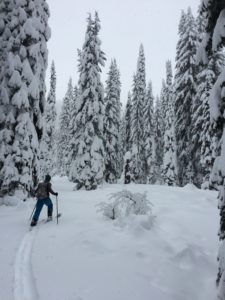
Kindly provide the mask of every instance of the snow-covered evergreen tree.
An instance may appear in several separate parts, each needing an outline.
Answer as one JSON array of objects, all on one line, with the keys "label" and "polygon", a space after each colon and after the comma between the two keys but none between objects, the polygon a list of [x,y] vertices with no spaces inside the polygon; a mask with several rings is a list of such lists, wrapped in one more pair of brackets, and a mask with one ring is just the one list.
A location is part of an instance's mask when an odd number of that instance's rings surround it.
[{"label": "snow-covered evergreen tree", "polygon": [[144,49],[141,43],[139,51],[139,55],[137,65],[137,71],[134,77],[132,96],[132,102],[131,125],[131,139],[132,143],[131,156],[131,177],[133,182],[139,183],[143,183],[146,181],[144,171],[144,151],[143,128],[143,108],[145,99],[146,87],[145,62]]},{"label": "snow-covered evergreen tree", "polygon": [[75,147],[76,157],[72,164],[72,168],[70,173],[76,183],[76,188],[79,189],[84,188],[88,190],[96,189],[98,184],[101,184],[103,180],[104,168],[104,156],[103,133],[104,101],[104,92],[103,85],[100,78],[101,68],[104,64],[105,57],[100,47],[101,43],[98,36],[100,28],[100,23],[97,12],[95,15],[95,20],[93,21],[90,14],[88,20],[88,24],[85,39],[82,50],[79,57],[79,71],[80,75],[79,80],[79,95],[76,107],[77,110],[75,134]]},{"label": "snow-covered evergreen tree", "polygon": [[48,6],[45,0],[35,1],[25,1],[2,1],[0,5],[0,15],[6,17],[1,18],[0,31],[1,39],[4,40],[3,46],[7,46],[7,54],[4,49],[0,51],[1,61],[0,90],[0,117],[1,121],[0,138],[1,142],[0,155],[0,189],[8,189],[13,193],[19,184],[23,185],[27,191],[31,190],[33,186],[37,184],[39,173],[39,142],[42,137],[42,118],[44,110],[45,98],[45,75],[47,64],[47,52],[46,43],[50,36],[50,30],[48,26],[48,21],[49,13]]},{"label": "snow-covered evergreen tree", "polygon": [[[11,35],[10,24],[10,19],[13,14],[13,5],[15,4],[3,0],[0,4],[0,60],[0,136],[1,140],[0,149],[0,190],[7,187],[10,183],[11,177],[17,171],[13,164],[9,165],[11,157],[12,148],[11,145],[13,134],[13,129],[15,121],[13,116],[11,113],[11,118],[9,118],[9,114],[7,106],[9,107],[10,101],[7,88],[7,84],[8,78],[6,78],[5,66],[7,58],[7,53],[8,41]],[[6,163],[5,161],[8,157],[8,166],[9,167],[5,166],[5,170],[3,175],[3,168]],[[9,172],[11,168],[11,176],[10,176]]]},{"label": "snow-covered evergreen tree", "polygon": [[[201,131],[200,133],[202,122],[199,120],[203,117],[201,115],[203,106],[201,99],[201,95],[204,89],[203,85],[204,77],[206,73],[206,67],[202,64],[196,64],[196,79],[197,91],[193,102],[192,109],[192,122],[193,126],[191,127],[192,133],[191,131],[192,143],[192,156],[194,175],[194,184],[200,187],[203,181],[203,169],[201,163],[201,144],[200,139]],[[196,20],[197,30],[198,34],[197,39],[197,48],[201,42],[205,31],[206,25],[206,16],[200,13],[201,5],[200,5],[198,10],[198,14]]]},{"label": "snow-covered evergreen tree", "polygon": [[9,39],[11,35],[11,32],[9,26],[10,18],[12,13],[13,7],[14,4],[9,1],[1,1],[0,6],[0,46],[1,44],[0,51],[0,73],[3,77],[4,76],[3,69],[4,63],[6,59],[7,55],[7,44]]},{"label": "snow-covered evergreen tree", "polygon": [[168,91],[167,95],[168,97],[168,104],[169,106],[170,95],[173,91],[172,90],[173,77],[172,70],[172,65],[170,60],[169,59],[166,63],[166,87]]},{"label": "snow-covered evergreen tree", "polygon": [[[195,178],[197,185],[202,185],[203,188],[209,188],[209,180],[215,158],[217,156],[219,143],[217,134],[215,129],[216,125],[210,122],[209,99],[210,92],[221,71],[221,69],[224,64],[224,55],[222,51],[215,51],[212,55],[207,65],[200,63],[197,67],[198,74],[197,75],[197,82],[198,88],[193,107],[193,117],[192,138],[193,156],[194,160]],[[200,5],[197,19],[198,35],[198,43],[201,43],[205,33],[207,24],[206,12],[201,11],[201,5]]]},{"label": "snow-covered evergreen tree", "polygon": [[[161,110],[162,118],[162,122],[161,126],[162,130],[162,134],[164,137],[165,129],[165,120],[168,107],[168,102],[167,87],[166,83],[164,79],[162,79],[162,85],[160,95]],[[164,142],[163,140],[163,146],[161,147],[164,147]]]},{"label": "snow-covered evergreen tree", "polygon": [[63,100],[62,111],[61,109],[60,120],[59,132],[58,147],[58,168],[59,174],[64,176],[69,174],[70,167],[69,160],[70,151],[69,150],[69,143],[71,140],[71,136],[69,128],[71,119],[71,109],[73,104],[74,98],[72,80],[70,77],[68,84],[68,86],[66,94]]},{"label": "snow-covered evergreen tree", "polygon": [[121,90],[120,75],[115,58],[111,63],[106,84],[105,108],[104,125],[104,135],[105,157],[105,171],[104,175],[106,182],[113,183],[119,178],[120,174],[120,147],[119,140],[121,117],[121,113],[120,92]]},{"label": "snow-covered evergreen tree", "polygon": [[131,164],[131,149],[132,145],[131,140],[131,120],[132,106],[131,93],[129,92],[124,114],[123,116],[122,123],[123,123],[122,128],[122,142],[123,150],[122,148],[123,160],[123,171],[122,175],[123,181],[126,185],[127,184],[131,182],[130,164]]},{"label": "snow-covered evergreen tree", "polygon": [[225,61],[224,53],[221,51],[217,51],[213,53],[207,65],[201,68],[197,78],[198,86],[198,90],[195,99],[195,104],[193,116],[193,120],[194,124],[192,131],[193,144],[194,148],[195,166],[200,164],[200,167],[198,168],[197,177],[204,188],[209,188],[209,183],[210,175],[212,171],[213,164],[218,153],[219,147],[219,139],[218,135],[216,131],[216,124],[211,122],[210,119],[209,98],[211,90],[215,82],[220,74]]},{"label": "snow-covered evergreen tree", "polygon": [[[120,119],[119,133],[118,144],[119,144],[118,148],[119,154],[118,152],[119,162],[118,167],[119,167],[118,171],[119,177],[120,179],[123,171],[124,159],[124,136],[125,138],[124,133],[125,132],[124,127],[125,123],[124,122],[124,114]],[[122,106],[121,108],[121,115],[122,113]]]},{"label": "snow-covered evergreen tree", "polygon": [[125,109],[124,120],[125,125],[124,126],[124,148],[125,152],[124,155],[127,151],[131,151],[131,121],[132,105],[131,94],[129,91],[128,96],[128,97]]},{"label": "snow-covered evergreen tree", "polygon": [[176,151],[175,128],[174,121],[175,123],[174,108],[174,98],[172,80],[172,69],[171,62],[167,60],[166,65],[166,85],[164,93],[164,99],[166,99],[167,109],[166,108],[165,119],[164,145],[163,152],[164,152],[163,157],[163,161],[162,174],[164,182],[168,185],[176,185],[177,177],[177,166]]},{"label": "snow-covered evergreen tree", "polygon": [[191,155],[191,137],[192,115],[191,116],[193,101],[196,91],[196,77],[195,62],[196,50],[197,36],[196,23],[190,8],[189,8],[186,14],[182,13],[182,14],[179,26],[179,40],[177,46],[176,61],[175,84],[175,114],[176,118],[175,123],[175,128],[177,147],[178,177],[178,183],[182,186],[193,181],[193,161]]},{"label": "snow-covered evergreen tree", "polygon": [[56,154],[57,156],[56,147],[56,120],[57,116],[56,109],[56,74],[54,60],[51,66],[50,88],[45,107],[44,118],[43,138],[42,139],[40,149],[41,147],[41,174],[43,177],[47,174],[54,175],[56,172]]},{"label": "snow-covered evergreen tree", "polygon": [[162,181],[161,174],[162,174],[163,154],[164,134],[163,136],[164,130],[164,125],[163,127],[164,121],[162,115],[162,113],[161,96],[160,99],[157,95],[156,100],[154,112],[154,131],[155,151],[154,155],[155,159],[155,177],[156,182],[161,183]]},{"label": "snow-covered evergreen tree", "polygon": [[[225,157],[225,68],[224,68],[217,80],[212,89],[209,100],[211,121],[216,123],[216,128],[218,135],[221,139],[220,144],[221,146],[218,155],[215,160],[211,179],[213,183],[220,187],[219,206],[221,219],[220,220],[220,228],[219,235],[221,242],[218,259],[219,261],[219,266],[217,280],[219,287],[218,299],[225,300],[225,255],[224,257],[225,249],[225,163],[224,165]],[[206,12],[207,18],[206,34],[202,42],[199,53],[199,58],[203,63],[207,64],[212,54],[225,45],[225,1],[220,1],[204,0],[202,10]]]},{"label": "snow-covered evergreen tree", "polygon": [[154,146],[155,148],[154,139],[154,108],[153,103],[154,101],[152,88],[152,84],[150,81],[147,86],[145,99],[143,107],[143,120],[144,128],[143,126],[144,152],[144,169],[146,181],[148,183],[154,183],[155,179],[155,165]]},{"label": "snow-covered evergreen tree", "polygon": [[164,144],[165,126],[166,116],[168,108],[168,94],[166,82],[163,78],[162,80],[162,85],[160,93],[160,102],[161,118],[161,122],[160,126],[162,138],[161,141],[161,148],[160,146],[161,154],[160,152],[158,156],[160,159],[160,169],[162,173],[163,160]]},{"label": "snow-covered evergreen tree", "polygon": [[75,142],[76,134],[76,121],[77,111],[77,107],[76,107],[79,95],[79,90],[77,86],[75,86],[73,92],[72,100],[70,106],[70,119],[69,123],[68,132],[69,140],[67,148],[68,154],[67,163],[68,167],[69,179],[70,181],[74,181],[74,179],[72,175],[72,171],[73,169],[72,165],[76,158],[76,152],[75,148],[76,140]]}]

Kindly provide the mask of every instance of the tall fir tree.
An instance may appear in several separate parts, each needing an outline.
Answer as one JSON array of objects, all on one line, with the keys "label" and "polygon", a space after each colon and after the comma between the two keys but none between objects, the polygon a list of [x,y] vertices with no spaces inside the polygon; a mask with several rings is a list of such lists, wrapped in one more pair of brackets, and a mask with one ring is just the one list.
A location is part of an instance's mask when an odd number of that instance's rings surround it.
[{"label": "tall fir tree", "polygon": [[[216,124],[210,122],[209,98],[211,89],[218,77],[224,64],[224,55],[222,51],[215,51],[206,65],[200,62],[197,67],[197,82],[198,88],[193,107],[193,118],[192,137],[192,141],[194,164],[196,172],[195,177],[197,180],[196,184],[203,187],[201,188],[210,188],[210,175],[214,161],[218,153],[219,143],[218,135],[216,131]],[[199,6],[197,19],[198,37],[198,44],[201,44],[206,30],[207,22],[207,16],[205,11],[202,11],[202,5]]]},{"label": "tall fir tree", "polygon": [[73,163],[76,159],[76,153],[75,148],[76,140],[75,142],[76,132],[76,126],[77,108],[77,103],[79,95],[79,90],[77,86],[74,87],[74,88],[72,100],[70,110],[70,116],[69,129],[68,127],[69,133],[69,137],[70,137],[67,149],[68,149],[68,161],[67,159],[68,165],[69,179],[70,181],[74,181],[73,174]]},{"label": "tall fir tree", "polygon": [[163,158],[164,144],[165,122],[166,109],[167,105],[166,100],[166,84],[164,78],[162,81],[162,85],[160,94],[160,98],[158,95],[156,98],[154,113],[154,134],[155,148],[154,152],[155,162],[155,181],[159,183],[162,183],[162,176]]},{"label": "tall fir tree", "polygon": [[128,96],[128,97],[125,109],[124,120],[124,147],[125,151],[124,155],[127,151],[131,151],[131,145],[132,147],[131,140],[131,122],[132,104],[131,94],[129,91]]},{"label": "tall fir tree", "polygon": [[73,103],[73,96],[74,98],[72,80],[70,77],[68,84],[68,86],[66,94],[63,100],[62,111],[61,109],[60,120],[59,129],[58,150],[58,171],[60,175],[64,176],[68,176],[69,174],[70,167],[69,162],[69,143],[71,139],[70,131],[69,129],[71,118],[71,110]]},{"label": "tall fir tree", "polygon": [[165,184],[170,185],[176,185],[177,181],[177,167],[176,150],[175,127],[174,103],[174,99],[172,79],[173,78],[172,73],[172,66],[170,61],[166,61],[166,85],[164,94],[164,98],[167,106],[165,116],[164,146],[163,151],[163,162],[162,173],[163,179]]},{"label": "tall fir tree", "polygon": [[1,39],[5,42],[2,45],[7,47],[7,54],[3,48],[0,52],[0,59],[3,59],[1,67],[0,84],[0,129],[0,137],[1,143],[0,154],[0,189],[8,189],[12,194],[17,188],[19,184],[23,185],[26,191],[30,191],[35,184],[36,186],[39,176],[39,143],[42,137],[42,120],[45,102],[45,75],[47,64],[47,52],[46,43],[50,37],[50,30],[48,26],[49,9],[45,0],[35,1],[23,0],[25,1],[2,1],[0,5],[0,16],[8,16],[1,19],[0,24]]},{"label": "tall fir tree", "polygon": [[120,135],[121,110],[120,95],[121,90],[120,75],[115,58],[111,63],[106,84],[105,108],[104,125],[104,135],[105,157],[105,171],[104,175],[106,182],[112,183],[116,182],[120,175],[120,145],[119,141]]},{"label": "tall fir tree", "polygon": [[50,84],[50,88],[45,107],[44,118],[44,123],[43,136],[40,147],[41,151],[41,175],[43,176],[47,174],[54,175],[56,174],[56,154],[57,156],[56,147],[56,120],[57,116],[56,107],[56,74],[54,61],[53,60],[51,67]]},{"label": "tall fir tree", "polygon": [[11,30],[10,32],[9,24],[12,12],[13,6],[14,5],[12,2],[8,1],[1,1],[0,6],[0,46],[1,44],[0,51],[0,72],[1,76],[4,76],[3,68],[5,61],[7,57],[7,44],[9,39],[11,35]]},{"label": "tall fir tree", "polygon": [[100,47],[101,43],[98,36],[100,28],[100,21],[96,12],[94,22],[90,15],[88,19],[88,24],[84,44],[79,59],[79,71],[80,75],[79,80],[79,97],[77,103],[76,129],[75,138],[76,142],[75,146],[76,158],[70,173],[76,183],[76,188],[79,189],[84,188],[88,190],[96,189],[98,185],[103,182],[103,176],[105,167],[104,162],[103,128],[104,106],[104,92],[103,85],[100,78],[101,66],[104,66],[105,56]]},{"label": "tall fir tree", "polygon": [[[203,88],[204,83],[203,83],[206,72],[206,67],[202,64],[196,64],[196,79],[197,89],[195,97],[193,102],[192,109],[192,121],[193,125],[191,129],[192,130],[191,134],[192,140],[191,139],[192,145],[192,155],[194,174],[194,184],[200,187],[203,181],[203,170],[201,162],[201,144],[200,139],[202,122],[199,120],[203,117],[201,116],[203,104],[201,100],[201,94],[203,93],[204,87]],[[197,40],[197,50],[202,40],[205,31],[206,25],[206,16],[200,13],[201,5],[200,5],[198,10],[198,14],[196,19],[197,33],[198,33]]]},{"label": "tall fir tree", "polygon": [[179,40],[177,46],[175,73],[175,114],[176,118],[175,123],[175,128],[177,147],[178,175],[178,182],[180,186],[183,186],[189,182],[193,182],[194,173],[193,172],[193,162],[191,148],[191,137],[192,115],[192,109],[193,101],[196,91],[196,70],[195,64],[196,50],[197,36],[196,23],[190,8],[189,8],[186,14],[182,13],[182,14],[179,26]]},{"label": "tall fir tree", "polygon": [[122,137],[122,147],[123,147],[122,151],[123,159],[122,158],[123,163],[123,167],[122,171],[123,182],[127,184],[131,182],[130,166],[131,146],[132,148],[131,135],[131,123],[132,103],[131,94],[129,91],[127,101],[125,108],[125,110],[122,121],[122,133],[121,131]]},{"label": "tall fir tree", "polygon": [[119,162],[118,167],[119,167],[118,174],[119,178],[121,178],[123,171],[124,159],[124,155],[125,151],[124,146],[125,142],[124,144],[124,126],[125,125],[124,120],[124,115],[122,115],[122,103],[121,105],[121,110],[120,123],[119,130],[118,145],[119,143],[118,150],[119,151],[118,158]]},{"label": "tall fir tree", "polygon": [[145,183],[144,164],[144,151],[143,128],[143,109],[145,98],[146,89],[145,58],[143,45],[141,43],[139,50],[139,55],[137,65],[137,71],[134,77],[132,96],[132,103],[131,126],[131,139],[132,143],[131,156],[131,177],[133,182],[140,183]]},{"label": "tall fir tree", "polygon": [[197,78],[198,88],[197,93],[195,99],[195,103],[193,117],[193,121],[194,125],[192,129],[192,142],[195,161],[195,169],[197,169],[196,176],[198,180],[198,185],[200,185],[204,188],[210,188],[210,177],[215,159],[218,154],[219,148],[219,138],[218,134],[216,130],[216,126],[215,122],[210,122],[210,116],[209,99],[211,90],[221,72],[223,65],[224,67],[225,57],[223,51],[215,51],[212,55],[207,65],[205,66],[201,66]]},{"label": "tall fir tree", "polygon": [[[162,85],[160,95],[161,108],[162,118],[162,134],[164,137],[165,129],[165,123],[166,115],[168,108],[168,91],[166,82],[163,78],[162,80]],[[163,148],[164,146],[164,140],[163,142]]]},{"label": "tall fir tree", "polygon": [[152,88],[152,84],[150,81],[147,86],[145,100],[143,107],[143,120],[144,128],[143,126],[144,152],[144,169],[146,181],[148,183],[154,183],[155,181],[155,164],[154,149],[155,145],[154,140],[154,108],[153,104],[154,100]]},{"label": "tall fir tree", "polygon": [[158,183],[162,183],[162,173],[163,155],[163,148],[164,140],[163,142],[164,137],[163,133],[164,133],[163,123],[164,121],[162,116],[162,112],[161,97],[159,98],[157,95],[156,100],[154,112],[154,130],[155,150],[154,156],[155,164],[155,181]]},{"label": "tall fir tree", "polygon": [[[0,149],[0,190],[7,188],[10,183],[12,177],[17,171],[13,163],[10,166],[12,147],[13,129],[15,121],[13,114],[8,110],[7,105],[9,108],[10,102],[8,91],[8,84],[9,78],[6,78],[6,71],[5,67],[7,68],[6,64],[8,51],[7,49],[9,40],[12,34],[10,27],[10,20],[13,15],[13,8],[14,3],[10,3],[10,1],[2,1],[0,4],[0,62],[0,136],[1,140]],[[5,161],[8,159],[7,166]],[[11,175],[8,173],[11,169]],[[13,108],[11,105],[11,110]],[[4,171],[3,166],[5,169]]]},{"label": "tall fir tree", "polygon": [[165,126],[166,114],[168,109],[167,88],[166,82],[163,78],[162,81],[162,85],[160,93],[160,98],[161,116],[162,116],[161,123],[161,129],[162,139],[161,144],[162,142],[161,149],[161,153],[160,168],[162,171],[163,160],[164,142]]},{"label": "tall fir tree", "polygon": [[[220,217],[220,225],[219,236],[221,241],[218,258],[219,263],[217,281],[218,287],[219,285],[218,299],[223,300],[225,299],[225,230],[225,163],[224,165],[225,157],[225,68],[224,68],[217,80],[212,89],[209,100],[211,121],[216,123],[216,130],[220,140],[220,147],[218,155],[215,159],[211,179],[213,183],[220,187],[219,201]],[[225,2],[220,0],[211,1],[213,0],[204,0],[202,8],[202,12],[207,14],[207,19],[206,34],[203,40],[200,49],[200,55],[199,59],[204,63],[207,64],[212,56],[212,53],[217,51],[225,45],[225,33],[224,29],[225,23]]]}]

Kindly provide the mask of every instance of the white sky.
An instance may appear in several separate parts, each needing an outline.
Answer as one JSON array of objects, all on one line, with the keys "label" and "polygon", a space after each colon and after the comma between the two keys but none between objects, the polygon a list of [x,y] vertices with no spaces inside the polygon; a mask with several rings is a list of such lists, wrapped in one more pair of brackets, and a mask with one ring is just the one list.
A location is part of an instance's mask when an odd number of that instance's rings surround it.
[{"label": "white sky", "polygon": [[[160,1],[146,0],[66,0],[48,0],[51,16],[49,22],[52,32],[52,37],[48,43],[49,55],[49,67],[53,58],[55,62],[57,75],[57,101],[61,101],[65,94],[69,78],[72,77],[73,83],[77,83],[78,79],[77,66],[77,48],[81,49],[83,44],[87,25],[86,19],[90,11],[94,17],[94,10],[98,11],[101,22],[100,38],[102,42],[102,49],[106,55],[107,61],[102,73],[102,80],[104,84],[106,79],[111,58],[116,58],[121,74],[122,89],[121,100],[123,104],[127,102],[127,93],[132,87],[132,80],[136,67],[140,42],[142,42],[144,46],[146,61],[146,77],[147,81],[152,79],[154,96],[160,93],[162,78],[165,77],[165,63],[168,59],[172,60],[173,68],[176,49],[178,25],[182,8],[186,10],[189,5],[192,9],[195,16],[200,0],[164,0]],[[49,68],[47,75],[47,88],[49,84]]]}]

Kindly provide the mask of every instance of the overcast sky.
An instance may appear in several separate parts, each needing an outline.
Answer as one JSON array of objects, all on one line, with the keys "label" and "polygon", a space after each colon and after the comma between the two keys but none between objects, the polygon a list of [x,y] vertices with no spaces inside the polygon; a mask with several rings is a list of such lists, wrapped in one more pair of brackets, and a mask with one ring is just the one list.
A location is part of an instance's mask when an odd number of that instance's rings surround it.
[{"label": "overcast sky", "polygon": [[49,84],[49,70],[52,60],[55,61],[57,77],[57,101],[62,100],[66,91],[69,78],[72,77],[73,84],[77,83],[78,79],[77,66],[77,48],[81,49],[83,44],[86,30],[88,13],[94,14],[95,10],[98,11],[101,22],[100,38],[102,42],[102,49],[105,53],[107,58],[106,64],[102,71],[102,80],[105,85],[110,62],[112,58],[116,58],[121,74],[122,89],[121,100],[123,104],[127,102],[127,93],[132,87],[132,81],[133,75],[136,69],[138,54],[140,44],[143,42],[146,60],[146,79],[152,81],[154,96],[160,93],[162,77],[165,77],[165,64],[166,60],[171,59],[174,68],[174,61],[176,49],[178,26],[182,9],[186,9],[190,6],[195,17],[200,0],[101,0],[48,0],[51,15],[49,22],[52,33],[51,39],[48,43],[49,55],[49,66],[47,74],[47,88]]}]

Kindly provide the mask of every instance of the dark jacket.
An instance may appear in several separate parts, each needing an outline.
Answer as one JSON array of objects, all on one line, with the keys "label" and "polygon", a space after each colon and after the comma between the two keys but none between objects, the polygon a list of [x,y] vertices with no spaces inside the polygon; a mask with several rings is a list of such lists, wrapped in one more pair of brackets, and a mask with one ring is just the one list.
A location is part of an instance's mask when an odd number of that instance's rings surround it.
[{"label": "dark jacket", "polygon": [[42,199],[49,198],[50,194],[57,195],[59,194],[53,191],[51,186],[52,186],[50,182],[48,182],[44,181],[44,182],[39,183],[37,188],[36,191],[36,195],[38,199]]}]

